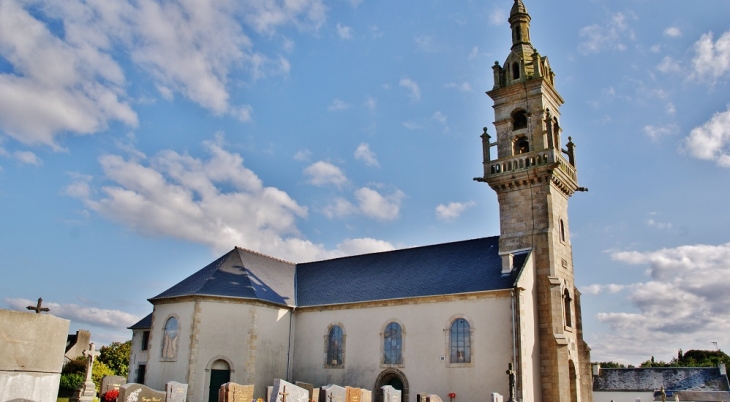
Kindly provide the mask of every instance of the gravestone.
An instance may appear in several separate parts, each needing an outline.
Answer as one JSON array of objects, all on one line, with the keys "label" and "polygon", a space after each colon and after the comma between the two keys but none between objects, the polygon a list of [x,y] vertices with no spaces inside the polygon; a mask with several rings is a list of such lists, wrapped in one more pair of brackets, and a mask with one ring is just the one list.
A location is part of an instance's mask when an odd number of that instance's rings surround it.
[{"label": "gravestone", "polygon": [[275,379],[271,396],[268,402],[309,402],[309,392],[305,389],[299,387],[281,379]]},{"label": "gravestone", "polygon": [[386,386],[381,387],[381,389],[383,393],[383,401],[386,402],[401,402],[401,391],[397,390],[391,386],[390,385],[386,385]]},{"label": "gravestone", "polygon": [[299,387],[307,390],[309,394],[308,400],[311,401],[313,398],[313,392],[314,390],[313,385],[308,383],[296,381],[295,385]]},{"label": "gravestone", "polygon": [[270,401],[271,397],[271,395],[273,392],[273,386],[267,386],[266,398],[266,402]]},{"label": "gravestone", "polygon": [[241,385],[233,382],[229,382],[221,385],[219,393],[219,402],[252,402],[254,399],[254,385]]},{"label": "gravestone", "polygon": [[427,397],[427,402],[443,402],[441,398],[437,395],[433,394],[429,394]]},{"label": "gravestone", "polygon": [[312,402],[319,402],[320,400],[320,388],[313,388],[313,391]]},{"label": "gravestone", "polygon": [[118,390],[122,384],[123,385],[127,383],[127,378],[120,376],[104,376],[101,381],[100,394],[102,397],[107,392],[113,390]]},{"label": "gravestone", "polygon": [[119,396],[117,399],[118,402],[166,402],[166,396],[165,392],[154,390],[141,384],[133,383],[128,383],[119,387]]},{"label": "gravestone", "polygon": [[355,388],[347,386],[346,388],[345,386],[346,392],[346,402],[361,402],[361,389],[359,388]]},{"label": "gravestone", "polygon": [[186,402],[187,396],[188,384],[184,384],[174,381],[169,381],[165,386],[166,402]]},{"label": "gravestone", "polygon": [[372,391],[364,389],[361,389],[362,398],[362,402],[372,402]]},{"label": "gravestone", "polygon": [[346,402],[346,389],[340,386],[336,385],[328,385],[321,388],[320,395],[320,402]]},{"label": "gravestone", "polygon": [[491,402],[503,402],[503,397],[501,394],[497,393],[492,393],[491,396]]}]

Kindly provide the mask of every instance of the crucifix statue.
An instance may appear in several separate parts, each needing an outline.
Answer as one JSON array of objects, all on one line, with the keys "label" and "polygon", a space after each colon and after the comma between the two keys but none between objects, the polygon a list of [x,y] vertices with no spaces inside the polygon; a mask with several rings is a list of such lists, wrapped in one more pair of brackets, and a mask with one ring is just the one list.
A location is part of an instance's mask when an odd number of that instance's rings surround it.
[{"label": "crucifix statue", "polygon": [[515,395],[515,383],[516,377],[515,372],[513,369],[513,364],[509,363],[508,369],[506,372],[509,378],[509,397],[508,402],[516,402]]},{"label": "crucifix statue", "polygon": [[100,352],[95,350],[94,342],[89,344],[89,350],[83,350],[83,354],[87,359],[87,366],[86,381],[92,381],[92,369],[95,358],[99,356]]},{"label": "crucifix statue", "polygon": [[43,299],[39,298],[36,306],[27,306],[28,311],[29,310],[34,310],[38,315],[42,312],[49,312],[50,310],[49,308],[43,307],[42,308],[42,303]]}]

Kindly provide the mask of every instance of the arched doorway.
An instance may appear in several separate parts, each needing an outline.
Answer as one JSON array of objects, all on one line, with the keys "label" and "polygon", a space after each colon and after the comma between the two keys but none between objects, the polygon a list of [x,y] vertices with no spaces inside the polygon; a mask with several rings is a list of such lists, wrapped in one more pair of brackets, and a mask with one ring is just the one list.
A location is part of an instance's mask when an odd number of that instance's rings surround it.
[{"label": "arched doorway", "polygon": [[215,360],[210,367],[209,374],[209,379],[208,402],[218,402],[218,392],[221,385],[230,381],[230,374],[231,372],[229,364],[224,360]]},{"label": "arched doorway", "polygon": [[409,385],[406,377],[400,370],[394,369],[386,369],[377,378],[373,390],[374,396],[373,398],[374,402],[383,402],[383,397],[381,387],[389,385],[402,392],[401,398],[402,402],[409,402]]},{"label": "arched doorway", "polygon": [[577,375],[574,363],[572,360],[569,360],[569,370],[570,392],[570,402],[578,402],[577,389]]}]

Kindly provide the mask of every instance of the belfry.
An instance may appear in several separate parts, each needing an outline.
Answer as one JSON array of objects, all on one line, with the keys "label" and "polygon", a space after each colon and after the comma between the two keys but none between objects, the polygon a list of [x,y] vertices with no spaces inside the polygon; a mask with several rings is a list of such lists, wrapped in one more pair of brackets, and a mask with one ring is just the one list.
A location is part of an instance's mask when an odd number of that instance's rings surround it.
[{"label": "belfry", "polygon": [[[546,56],[541,56],[531,43],[530,26],[531,18],[522,0],[515,0],[509,19],[512,36],[511,52],[502,66],[497,61],[493,67],[494,87],[487,93],[494,102],[496,136],[493,142],[485,127],[482,137],[484,173],[476,181],[485,182],[497,193],[500,212],[499,254],[505,271],[513,266],[513,256],[529,251],[534,259],[536,288],[535,309],[537,317],[536,341],[540,357],[518,356],[516,372],[534,372],[531,385],[529,376],[518,376],[518,399],[550,401],[592,401],[589,349],[582,336],[579,293],[574,282],[574,269],[568,217],[568,200],[577,191],[587,191],[579,186],[575,162],[575,147],[570,136],[564,150],[560,120],[560,106],[565,102],[555,88],[555,75]],[[496,158],[492,159],[492,147],[496,147]],[[532,388],[534,395],[527,395]]]}]

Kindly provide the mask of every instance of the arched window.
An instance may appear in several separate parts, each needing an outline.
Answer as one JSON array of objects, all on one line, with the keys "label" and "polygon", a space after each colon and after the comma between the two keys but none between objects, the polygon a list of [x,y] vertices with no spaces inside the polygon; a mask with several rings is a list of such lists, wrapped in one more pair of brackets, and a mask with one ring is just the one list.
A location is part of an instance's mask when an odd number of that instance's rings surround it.
[{"label": "arched window", "polygon": [[390,365],[397,365],[402,364],[402,327],[396,322],[390,322],[386,327],[383,336],[383,364]]},{"label": "arched window", "polygon": [[524,136],[519,136],[521,137],[516,138],[514,143],[514,147],[513,154],[516,155],[526,153],[530,151],[529,143],[528,139]]},{"label": "arched window", "polygon": [[521,26],[519,25],[517,25],[515,31],[515,40],[518,42],[522,42],[522,37]]},{"label": "arched window", "polygon": [[522,129],[527,128],[527,122],[528,124],[526,112],[523,110],[517,110],[519,111],[514,112],[512,116],[513,122],[513,131]]},{"label": "arched window", "polygon": [[342,328],[338,325],[333,325],[330,329],[327,336],[327,350],[326,365],[329,367],[339,367],[343,365],[344,337]]},{"label": "arched window", "polygon": [[561,219],[559,223],[560,235],[560,240],[564,242],[565,242],[566,238],[565,233],[565,228],[563,220]]},{"label": "arched window", "polygon": [[572,327],[572,315],[571,302],[572,300],[569,293],[568,289],[565,289],[564,294],[563,296],[564,300],[565,325],[568,327]]},{"label": "arched window", "polygon": [[518,62],[514,62],[512,65],[512,74],[513,80],[518,80],[520,77],[520,66]]},{"label": "arched window", "polygon": [[450,363],[471,363],[471,334],[469,322],[465,319],[459,318],[454,320],[450,329]]},{"label": "arched window", "polygon": [[175,359],[177,353],[179,334],[179,326],[178,321],[176,317],[170,317],[167,321],[164,328],[163,340],[162,355],[161,355],[163,359]]}]

